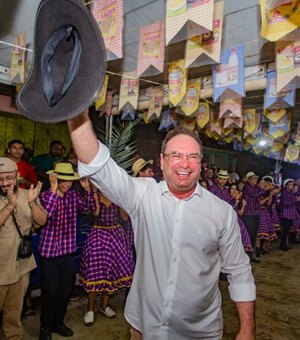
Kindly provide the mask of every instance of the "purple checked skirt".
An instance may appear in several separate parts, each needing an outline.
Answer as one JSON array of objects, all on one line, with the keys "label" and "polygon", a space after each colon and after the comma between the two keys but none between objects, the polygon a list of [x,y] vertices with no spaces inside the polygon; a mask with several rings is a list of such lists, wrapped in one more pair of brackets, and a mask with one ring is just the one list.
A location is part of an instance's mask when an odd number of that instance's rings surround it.
[{"label": "purple checked skirt", "polygon": [[84,245],[80,268],[80,273],[79,282],[86,292],[95,291],[102,294],[110,295],[122,288],[130,287],[132,282],[133,270],[134,267],[133,262],[132,252],[128,249],[125,232],[123,227],[119,225],[118,226],[104,227],[93,227]]},{"label": "purple checked skirt", "polygon": [[271,217],[272,224],[276,232],[280,232],[281,228],[280,227],[280,220],[276,207],[273,205],[271,205],[270,213]]},{"label": "purple checked skirt", "polygon": [[253,251],[253,250],[250,237],[246,227],[244,223],[240,217],[239,215],[238,217],[238,221],[240,228],[241,237],[245,252],[249,251]]},{"label": "purple checked skirt", "polygon": [[271,241],[276,239],[277,237],[275,230],[272,223],[271,216],[266,207],[261,207],[260,211],[259,220],[259,227],[257,237],[259,239],[269,240]]}]

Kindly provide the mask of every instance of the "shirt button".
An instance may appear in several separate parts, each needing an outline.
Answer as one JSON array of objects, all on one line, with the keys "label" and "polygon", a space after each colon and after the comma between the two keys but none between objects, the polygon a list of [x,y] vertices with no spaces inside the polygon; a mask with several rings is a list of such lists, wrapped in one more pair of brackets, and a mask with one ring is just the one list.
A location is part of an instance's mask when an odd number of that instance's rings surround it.
[{"label": "shirt button", "polygon": [[161,325],[164,326],[168,326],[168,323],[166,322],[162,322]]},{"label": "shirt button", "polygon": [[175,256],[172,260],[172,262],[176,262],[177,260],[177,258]]},{"label": "shirt button", "polygon": [[170,285],[174,284],[174,281],[172,279],[170,282],[169,280],[169,285]]}]

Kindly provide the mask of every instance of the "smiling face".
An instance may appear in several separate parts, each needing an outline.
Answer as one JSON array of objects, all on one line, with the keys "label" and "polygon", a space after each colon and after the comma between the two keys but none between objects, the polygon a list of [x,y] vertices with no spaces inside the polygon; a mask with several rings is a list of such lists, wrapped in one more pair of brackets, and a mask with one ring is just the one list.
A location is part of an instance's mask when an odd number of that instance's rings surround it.
[{"label": "smiling face", "polygon": [[14,172],[6,172],[0,173],[0,191],[2,195],[6,196],[9,189],[12,185],[16,188],[17,182],[17,171],[12,171]]},{"label": "smiling face", "polygon": [[255,186],[257,183],[258,178],[255,176],[253,176],[249,178],[248,181],[251,186]]},{"label": "smiling face", "polygon": [[58,191],[62,196],[71,189],[73,182],[74,181],[66,180],[62,180],[58,179]]},{"label": "smiling face", "polygon": [[227,178],[223,178],[217,177],[217,178],[216,180],[218,185],[223,188],[224,187],[225,187],[228,181],[228,180]]},{"label": "smiling face", "polygon": [[195,139],[190,136],[182,134],[178,134],[172,138],[167,142],[164,154],[181,153],[185,155],[179,162],[174,162],[170,161],[169,157],[165,157],[162,153],[161,156],[161,168],[163,172],[163,176],[167,183],[170,191],[176,196],[184,196],[188,197],[194,190],[196,186],[200,176],[200,161],[196,163],[191,162],[187,159],[186,155],[191,154],[196,154],[201,155],[200,145],[196,141]]}]

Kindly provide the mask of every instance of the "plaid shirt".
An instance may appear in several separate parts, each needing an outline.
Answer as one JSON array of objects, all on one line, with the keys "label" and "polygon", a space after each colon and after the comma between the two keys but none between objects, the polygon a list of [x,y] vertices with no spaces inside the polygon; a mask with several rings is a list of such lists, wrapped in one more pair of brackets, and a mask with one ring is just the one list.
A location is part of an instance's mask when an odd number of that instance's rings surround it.
[{"label": "plaid shirt", "polygon": [[48,219],[46,224],[42,230],[39,245],[39,251],[42,257],[51,258],[73,253],[76,251],[76,238],[77,216],[78,211],[94,211],[96,208],[96,203],[93,196],[93,192],[85,192],[85,197],[81,197],[76,191],[72,190],[69,191],[62,197],[49,190],[40,193],[40,200],[42,205],[48,213]]},{"label": "plaid shirt", "polygon": [[281,194],[281,198],[279,208],[279,214],[280,218],[288,219],[293,221],[296,217],[296,199],[294,191],[290,191],[285,188],[285,189],[282,190]]},{"label": "plaid shirt", "polygon": [[120,220],[119,211],[119,207],[113,203],[110,204],[112,205],[107,206],[100,201],[99,204],[99,215],[95,217],[95,225],[100,226],[113,226],[119,224]]},{"label": "plaid shirt", "polygon": [[249,183],[245,183],[244,187],[243,188],[243,198],[247,203],[247,204],[244,211],[244,216],[258,216],[260,210],[259,197],[265,194],[265,190],[260,188],[256,185],[252,187]]},{"label": "plaid shirt", "polygon": [[223,188],[216,184],[213,184],[209,189],[209,191],[221,199],[232,205],[234,204],[231,204],[235,201],[232,197],[228,188],[224,187]]}]

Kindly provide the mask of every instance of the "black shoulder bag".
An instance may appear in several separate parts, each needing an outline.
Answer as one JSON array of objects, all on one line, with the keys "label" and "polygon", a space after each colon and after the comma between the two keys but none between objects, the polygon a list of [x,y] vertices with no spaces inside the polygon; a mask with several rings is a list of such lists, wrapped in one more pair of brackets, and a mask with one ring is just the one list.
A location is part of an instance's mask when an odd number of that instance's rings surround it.
[{"label": "black shoulder bag", "polygon": [[17,260],[22,259],[28,258],[33,254],[33,250],[32,241],[31,235],[22,235],[20,231],[20,228],[17,223],[14,213],[12,215],[13,220],[17,230],[20,237],[20,244],[18,250]]}]

